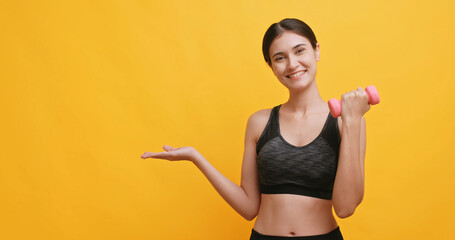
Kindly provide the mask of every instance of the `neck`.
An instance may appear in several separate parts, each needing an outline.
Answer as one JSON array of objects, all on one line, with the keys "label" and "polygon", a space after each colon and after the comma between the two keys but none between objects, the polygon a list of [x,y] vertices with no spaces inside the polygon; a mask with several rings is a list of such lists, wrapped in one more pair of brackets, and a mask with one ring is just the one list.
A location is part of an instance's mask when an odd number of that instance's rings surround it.
[{"label": "neck", "polygon": [[317,86],[316,81],[312,81],[312,84],[308,86],[303,90],[299,91],[295,91],[289,90],[289,98],[287,102],[282,105],[286,110],[286,111],[298,114],[305,115],[309,113],[316,112],[321,112],[321,110],[325,111],[328,109],[327,104],[321,97]]}]

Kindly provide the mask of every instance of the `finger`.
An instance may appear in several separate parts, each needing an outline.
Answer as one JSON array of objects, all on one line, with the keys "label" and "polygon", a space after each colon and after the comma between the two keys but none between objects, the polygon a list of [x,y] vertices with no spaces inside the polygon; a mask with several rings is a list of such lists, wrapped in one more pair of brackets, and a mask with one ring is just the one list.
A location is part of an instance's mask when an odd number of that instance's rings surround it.
[{"label": "finger", "polygon": [[143,159],[147,158],[149,155],[149,153],[147,152],[141,155],[142,160]]},{"label": "finger", "polygon": [[363,99],[361,100],[364,101],[368,104],[369,104],[368,100],[368,96],[366,92],[363,88],[359,87],[357,91],[358,95],[359,96]]},{"label": "finger", "polygon": [[163,148],[164,150],[169,151],[175,150],[177,148],[174,148],[168,145],[164,145]]},{"label": "finger", "polygon": [[143,154],[142,153],[141,158],[145,159],[150,157],[153,153],[149,152],[147,152]]},{"label": "finger", "polygon": [[148,152],[144,153],[141,157],[144,159],[149,158],[154,158],[165,159],[167,155],[166,152],[152,153],[154,152]]},{"label": "finger", "polygon": [[363,88],[359,87],[357,88],[357,92],[361,94],[362,95],[366,94],[366,92]]},{"label": "finger", "polygon": [[350,92],[348,92],[344,93],[341,97],[342,101],[343,101],[348,97],[349,93]]},{"label": "finger", "polygon": [[342,97],[346,98],[350,98],[349,97],[354,95],[355,94],[355,90],[347,92],[345,94],[344,93]]}]

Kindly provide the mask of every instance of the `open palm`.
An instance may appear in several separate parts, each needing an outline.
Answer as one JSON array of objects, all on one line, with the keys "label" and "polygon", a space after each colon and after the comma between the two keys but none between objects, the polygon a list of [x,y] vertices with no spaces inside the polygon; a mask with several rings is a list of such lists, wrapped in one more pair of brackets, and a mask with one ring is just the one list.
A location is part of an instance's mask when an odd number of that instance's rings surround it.
[{"label": "open palm", "polygon": [[196,149],[195,148],[186,146],[187,147],[174,148],[168,145],[164,145],[163,148],[166,151],[162,152],[158,152],[156,153],[150,152],[146,152],[142,155],[141,156],[142,159],[151,158],[164,159],[173,161],[182,160],[192,160],[195,155],[196,151]]}]

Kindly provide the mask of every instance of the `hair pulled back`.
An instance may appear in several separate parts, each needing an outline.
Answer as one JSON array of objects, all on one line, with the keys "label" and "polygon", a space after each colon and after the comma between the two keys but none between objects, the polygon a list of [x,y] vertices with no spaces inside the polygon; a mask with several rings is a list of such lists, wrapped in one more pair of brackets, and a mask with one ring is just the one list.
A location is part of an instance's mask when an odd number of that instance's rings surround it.
[{"label": "hair pulled back", "polygon": [[269,52],[270,46],[274,39],[280,35],[285,31],[291,31],[302,36],[307,38],[310,42],[313,49],[315,49],[317,41],[315,35],[310,27],[304,22],[298,19],[292,18],[286,18],[277,23],[274,23],[269,27],[264,36],[262,49],[264,58],[267,63],[271,66],[271,61]]}]

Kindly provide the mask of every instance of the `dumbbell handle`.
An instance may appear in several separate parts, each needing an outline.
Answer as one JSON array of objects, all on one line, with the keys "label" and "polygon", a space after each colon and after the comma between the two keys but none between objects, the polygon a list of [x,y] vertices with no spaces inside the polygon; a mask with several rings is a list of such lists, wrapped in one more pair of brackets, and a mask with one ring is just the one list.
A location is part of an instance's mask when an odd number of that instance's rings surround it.
[{"label": "dumbbell handle", "polygon": [[[366,94],[367,92],[368,100],[369,104],[374,105],[379,103],[380,101],[379,95],[377,89],[372,85],[365,88]],[[336,99],[337,98],[333,98],[328,101],[329,108],[331,113],[334,118],[339,117],[341,114],[341,101]]]}]

